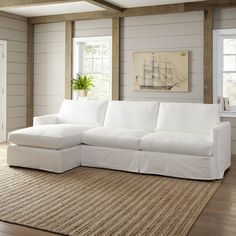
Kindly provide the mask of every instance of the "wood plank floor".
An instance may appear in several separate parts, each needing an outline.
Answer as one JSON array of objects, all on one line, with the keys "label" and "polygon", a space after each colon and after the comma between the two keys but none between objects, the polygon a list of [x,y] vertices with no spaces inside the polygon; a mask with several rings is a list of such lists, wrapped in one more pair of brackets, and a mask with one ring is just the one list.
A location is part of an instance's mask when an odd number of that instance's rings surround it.
[{"label": "wood plank floor", "polygon": [[[208,204],[199,217],[193,226],[188,235],[189,236],[236,236],[236,156],[232,156],[232,165],[230,171],[228,171],[224,179],[224,181]],[[59,234],[54,234],[21,226],[7,223],[0,221],[0,236],[50,236],[57,235]],[[6,148],[6,145],[0,145],[0,156]]]}]

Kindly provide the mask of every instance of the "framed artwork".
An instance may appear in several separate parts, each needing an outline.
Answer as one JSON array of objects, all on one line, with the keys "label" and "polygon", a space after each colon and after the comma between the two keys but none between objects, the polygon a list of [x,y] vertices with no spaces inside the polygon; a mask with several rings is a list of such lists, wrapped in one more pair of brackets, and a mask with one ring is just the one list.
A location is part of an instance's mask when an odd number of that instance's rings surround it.
[{"label": "framed artwork", "polygon": [[183,92],[188,92],[188,51],[168,51],[166,52],[135,52],[133,55],[133,74],[132,78],[133,88],[134,91],[160,91]]}]

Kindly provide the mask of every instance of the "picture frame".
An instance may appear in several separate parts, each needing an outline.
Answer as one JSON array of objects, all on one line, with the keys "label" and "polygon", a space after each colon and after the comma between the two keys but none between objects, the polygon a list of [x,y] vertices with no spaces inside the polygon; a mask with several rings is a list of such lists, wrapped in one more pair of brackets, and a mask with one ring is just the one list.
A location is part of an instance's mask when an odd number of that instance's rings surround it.
[{"label": "picture frame", "polygon": [[166,51],[144,52],[133,52],[133,68],[132,83],[133,91],[154,91],[177,92],[189,92],[188,73],[188,59],[189,53],[185,50],[181,51]]}]

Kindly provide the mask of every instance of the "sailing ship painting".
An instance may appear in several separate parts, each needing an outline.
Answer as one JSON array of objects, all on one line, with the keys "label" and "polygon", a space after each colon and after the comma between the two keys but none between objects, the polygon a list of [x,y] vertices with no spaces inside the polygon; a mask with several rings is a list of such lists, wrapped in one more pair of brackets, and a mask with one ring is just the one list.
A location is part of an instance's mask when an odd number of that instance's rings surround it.
[{"label": "sailing ship painting", "polygon": [[188,91],[188,51],[175,51],[173,52],[139,52],[133,54],[133,87],[135,91],[177,91],[184,92]]}]

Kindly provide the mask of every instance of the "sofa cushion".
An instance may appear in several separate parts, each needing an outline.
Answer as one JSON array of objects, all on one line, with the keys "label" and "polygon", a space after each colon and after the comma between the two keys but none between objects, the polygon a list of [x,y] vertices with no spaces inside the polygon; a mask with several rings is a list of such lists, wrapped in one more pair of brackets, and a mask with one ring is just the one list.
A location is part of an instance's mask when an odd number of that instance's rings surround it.
[{"label": "sofa cushion", "polygon": [[48,125],[38,126],[22,129],[15,131],[9,133],[8,138],[8,142],[23,146],[28,146],[41,148],[52,149],[61,149],[71,147],[77,145],[81,143],[81,133],[90,127],[81,127],[77,125],[64,124],[56,125]]},{"label": "sofa cushion", "polygon": [[99,127],[84,132],[82,136],[82,141],[84,144],[103,147],[107,147],[125,149],[135,150],[139,150],[140,138],[147,134],[148,134],[148,132],[143,130],[136,130],[124,128],[120,128],[114,127],[116,128],[106,127]]},{"label": "sofa cushion", "polygon": [[151,131],[155,130],[157,117],[159,106],[159,102],[155,102],[147,101],[149,102],[131,101],[113,101],[109,102],[105,119],[105,123],[104,126],[107,127],[115,127],[135,129],[141,129]]},{"label": "sofa cushion", "polygon": [[212,156],[213,152],[213,148],[211,140],[210,135],[200,134],[193,134],[177,132],[169,132],[159,131],[147,135],[140,139],[140,146],[141,150],[153,152],[159,152],[172,153],[189,155],[202,156]]},{"label": "sofa cushion", "polygon": [[157,120],[157,126],[156,130],[165,131],[189,132],[209,134],[212,127],[220,122],[219,110],[219,106],[216,104],[207,104],[185,103],[161,103],[160,105],[159,112]]},{"label": "sofa cushion", "polygon": [[104,122],[105,115],[107,107],[107,101],[89,100],[64,100],[64,101],[60,109],[57,119],[57,123],[73,124],[77,124],[85,126],[91,126],[95,127],[99,126],[103,126]]}]

